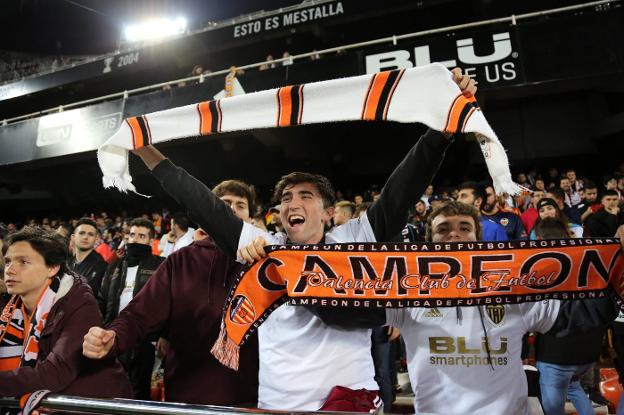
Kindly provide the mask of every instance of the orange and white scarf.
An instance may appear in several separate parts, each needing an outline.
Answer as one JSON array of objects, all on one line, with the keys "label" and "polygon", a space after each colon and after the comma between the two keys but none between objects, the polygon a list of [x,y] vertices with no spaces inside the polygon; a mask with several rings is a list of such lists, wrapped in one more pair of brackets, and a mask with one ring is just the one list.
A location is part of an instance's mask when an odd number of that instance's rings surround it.
[{"label": "orange and white scarf", "polygon": [[0,371],[7,371],[26,366],[35,366],[39,351],[39,341],[46,324],[48,315],[54,303],[60,284],[60,278],[54,277],[41,295],[35,309],[31,312],[27,313],[20,296],[14,294],[4,308],[0,317]]},{"label": "orange and white scarf", "polygon": [[438,63],[427,66],[290,86],[193,104],[126,119],[118,131],[98,149],[98,162],[103,174],[104,188],[115,187],[121,191],[136,191],[129,172],[128,151],[149,145],[187,137],[206,136],[226,132],[265,128],[347,121],[392,121],[406,123],[422,123],[433,129],[450,133],[470,132],[475,133],[497,193],[517,194],[522,188],[512,180],[505,150],[477,104],[475,98],[463,96],[448,69]]},{"label": "orange and white scarf", "polygon": [[268,317],[272,311],[285,303],[321,307],[373,309],[380,308],[470,306],[490,304],[513,304],[551,299],[586,299],[604,297],[606,289],[612,290],[621,304],[624,287],[624,255],[616,238],[494,242],[425,243],[417,244],[389,243],[366,243],[303,245],[277,245],[265,247],[268,257],[247,267],[238,277],[227,299],[220,335],[211,351],[225,366],[237,369],[239,348]]}]

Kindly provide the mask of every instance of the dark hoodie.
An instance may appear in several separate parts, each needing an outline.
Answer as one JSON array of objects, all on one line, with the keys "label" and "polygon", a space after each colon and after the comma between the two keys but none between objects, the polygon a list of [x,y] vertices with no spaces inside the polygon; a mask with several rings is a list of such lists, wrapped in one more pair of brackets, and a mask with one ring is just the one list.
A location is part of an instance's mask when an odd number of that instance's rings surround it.
[{"label": "dark hoodie", "polygon": [[257,340],[251,341],[240,350],[240,369],[236,372],[221,365],[209,351],[219,335],[224,303],[230,286],[241,267],[217,248],[211,240],[198,241],[171,254],[129,304],[108,327],[116,332],[116,342],[111,354],[115,355],[128,351],[147,334],[166,328],[165,333],[171,346],[165,360],[165,378],[166,400],[171,401],[200,404],[222,405],[255,402],[257,398],[258,361]]},{"label": "dark hoodie", "polygon": [[38,390],[47,390],[68,395],[98,398],[130,398],[130,385],[121,365],[115,359],[92,360],[85,358],[82,354],[83,339],[90,327],[101,325],[101,318],[97,304],[86,281],[79,276],[65,275],[62,279],[54,304],[50,311],[46,324],[41,336],[37,361],[35,367],[21,367],[10,371],[0,372],[0,397],[17,397]]}]

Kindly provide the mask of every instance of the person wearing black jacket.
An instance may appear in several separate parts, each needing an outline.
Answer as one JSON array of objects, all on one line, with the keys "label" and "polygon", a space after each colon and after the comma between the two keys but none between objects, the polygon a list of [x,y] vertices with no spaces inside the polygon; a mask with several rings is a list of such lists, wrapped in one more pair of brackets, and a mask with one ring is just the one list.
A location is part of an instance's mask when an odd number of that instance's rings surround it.
[{"label": "person wearing black jacket", "polygon": [[[103,324],[109,325],[142,288],[165,258],[152,255],[151,246],[155,233],[154,227],[151,221],[141,218],[136,218],[130,222],[130,232],[125,256],[111,264],[108,269],[102,283],[98,300],[103,317]],[[118,357],[129,374],[135,399],[150,400],[151,377],[154,360],[155,349],[151,342],[157,339],[158,333],[150,333],[147,338],[143,339],[133,350]]]},{"label": "person wearing black jacket", "polygon": [[[592,368],[599,358],[602,347],[602,342],[608,326],[609,322],[605,322],[584,332],[558,338],[557,333],[538,334],[536,341],[536,354],[537,366],[540,376],[539,380],[541,401],[546,415],[559,415],[565,413],[566,394],[580,415],[587,415],[594,414],[592,403],[581,386],[580,381],[584,374]],[[558,218],[545,218],[536,227],[536,235],[538,239],[559,239],[568,237],[567,225]],[[608,308],[612,300],[608,298],[593,300],[604,304]]]},{"label": "person wearing black jacket", "polygon": [[624,212],[621,212],[618,205],[619,201],[618,193],[614,190],[607,190],[602,194],[601,199],[602,209],[588,217],[586,224],[591,237],[610,237],[620,225],[624,224]]},{"label": "person wearing black jacket", "polygon": [[85,217],[80,219],[71,237],[74,241],[74,253],[68,263],[70,270],[85,278],[91,288],[94,295],[97,296],[99,292],[102,280],[108,265],[99,253],[94,250],[96,241],[99,231],[94,220]]}]

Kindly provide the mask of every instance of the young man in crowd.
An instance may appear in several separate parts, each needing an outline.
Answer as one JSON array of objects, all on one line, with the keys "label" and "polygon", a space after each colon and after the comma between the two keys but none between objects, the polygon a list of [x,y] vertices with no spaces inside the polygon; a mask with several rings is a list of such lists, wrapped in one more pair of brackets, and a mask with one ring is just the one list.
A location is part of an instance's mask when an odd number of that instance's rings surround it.
[{"label": "young man in crowd", "polygon": [[[135,151],[142,159],[167,192],[189,211],[189,216],[205,230],[228,255],[234,257],[239,250],[260,235],[273,243],[306,243],[390,240],[399,234],[405,223],[409,209],[433,178],[450,140],[441,133],[429,130],[417,143],[390,176],[379,198],[364,215],[326,233],[326,228],[333,215],[335,196],[330,182],[323,176],[306,173],[292,173],[283,177],[275,187],[274,198],[280,202],[280,215],[286,234],[270,235],[241,220],[212,192],[182,169],[175,166],[151,145]],[[260,366],[259,375],[259,407],[267,409],[302,410],[335,409],[337,402],[325,402],[334,386],[342,386],[353,389],[377,390],[370,350],[370,330],[356,330],[347,332],[330,328],[321,322],[312,312],[299,307],[283,306],[275,311],[258,330]],[[472,79],[458,69],[454,73],[454,79],[466,95],[474,94],[476,88]],[[376,394],[371,392],[362,396],[368,403],[367,408],[358,408],[365,411],[375,408]]]},{"label": "young man in crowd", "polygon": [[84,277],[90,285],[94,295],[98,295],[102,281],[108,265],[99,253],[95,251],[95,246],[99,233],[96,222],[88,218],[81,218],[78,222],[76,227],[72,235],[72,239],[74,244],[74,252],[68,264],[71,270]]},{"label": "young man in crowd", "polygon": [[509,240],[527,239],[527,234],[519,215],[512,212],[501,209],[495,192],[493,186],[486,186],[485,191],[485,201],[481,207],[481,215],[486,219],[488,219],[500,225],[504,228]]},{"label": "young man in crowd", "polygon": [[[458,187],[458,196],[457,201],[474,206],[479,211],[481,211],[481,207],[485,198],[485,192],[482,186],[475,182],[465,182]],[[504,227],[481,214],[480,219],[484,241],[504,241],[508,240],[508,236]]]},{"label": "young man in crowd", "polygon": [[347,201],[341,201],[336,203],[333,216],[333,222],[335,226],[339,226],[344,224],[348,222],[349,220],[353,218],[355,211],[356,207],[354,203]]},{"label": "young man in crowd", "polygon": [[581,219],[582,224],[585,224],[590,215],[596,212],[602,208],[602,205],[598,201],[598,189],[597,185],[593,182],[587,181],[584,188],[582,192],[583,199],[580,205],[578,205],[578,208]]},{"label": "young man in crowd", "polygon": [[587,228],[590,236],[597,237],[607,237],[613,235],[620,225],[624,224],[624,212],[620,212],[618,193],[614,190],[607,190],[603,192],[601,199],[602,209],[590,216],[587,220]]},{"label": "young man in crowd", "polygon": [[8,249],[4,257],[5,280],[8,292],[2,296],[1,303],[4,307],[0,321],[0,397],[18,397],[39,390],[44,390],[71,395],[104,398],[130,397],[130,386],[121,366],[114,358],[97,362],[90,361],[82,357],[80,347],[81,339],[91,326],[101,324],[101,316],[88,284],[80,276],[70,273],[66,264],[69,256],[66,241],[59,235],[41,228],[26,227],[8,237]]},{"label": "young man in crowd", "polygon": [[[540,302],[506,305],[495,305],[464,307],[439,307],[436,314],[425,308],[411,308],[376,310],[349,310],[315,309],[315,313],[326,323],[344,328],[371,327],[385,324],[399,329],[406,345],[409,375],[415,394],[414,403],[415,413],[473,414],[479,415],[502,414],[528,414],[527,383],[521,360],[522,338],[528,332],[555,334],[559,337],[574,333],[589,331],[614,319],[618,315],[615,303],[594,300],[566,301],[549,300]],[[431,242],[468,242],[482,239],[479,212],[472,206],[452,201],[439,207],[430,214],[427,226],[427,240]],[[259,240],[243,250],[250,252],[249,260],[255,260],[264,257],[264,241]],[[624,246],[624,226],[618,233]]]},{"label": "young man in crowd", "polygon": [[564,173],[565,175],[568,179],[570,183],[572,191],[580,193],[585,189],[586,185],[584,181],[585,180],[578,179],[577,175],[575,170],[571,168],[567,168]]},{"label": "young man in crowd", "polygon": [[164,239],[166,238],[166,243],[163,251],[162,256],[166,257],[181,248],[190,245],[193,241],[193,236],[195,229],[190,226],[190,222],[188,216],[184,213],[181,212],[174,214],[171,220],[171,231]]},{"label": "young man in crowd", "polygon": [[[230,288],[242,267],[217,248],[213,240],[200,228],[196,232],[192,244],[171,254],[128,305],[107,328],[92,327],[84,339],[83,354],[92,359],[108,358],[130,351],[150,333],[163,331],[170,344],[164,362],[165,397],[168,401],[208,405],[237,406],[256,402],[258,389],[258,357],[257,342],[256,338],[240,350],[240,371],[234,371],[220,364],[209,351],[210,346],[216,341],[220,330],[224,304]],[[250,211],[255,211],[255,194],[253,187],[236,180],[226,180],[213,189],[214,194],[229,206],[234,214],[244,222],[250,222]]]},{"label": "young man in crowd", "polygon": [[[103,280],[98,300],[105,324],[110,324],[140,291],[164,259],[153,255],[151,246],[154,236],[154,228],[151,220],[140,218],[136,218],[130,222],[130,231],[125,256],[110,265]],[[157,339],[157,333],[145,333],[153,336],[143,339],[136,347],[119,356],[121,361],[129,375],[133,390],[133,395],[135,399],[149,400],[151,395],[151,380],[155,349],[151,342]]]},{"label": "young man in crowd", "polygon": [[570,179],[566,176],[560,177],[559,187],[564,191],[565,195],[565,203],[570,207],[576,207],[580,204],[582,199],[580,192],[575,189],[572,185]]}]

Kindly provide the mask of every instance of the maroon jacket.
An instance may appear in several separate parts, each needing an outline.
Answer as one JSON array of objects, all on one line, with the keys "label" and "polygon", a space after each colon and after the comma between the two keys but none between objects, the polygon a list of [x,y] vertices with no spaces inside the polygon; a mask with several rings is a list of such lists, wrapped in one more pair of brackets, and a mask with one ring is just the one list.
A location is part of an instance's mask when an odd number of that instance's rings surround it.
[{"label": "maroon jacket", "polygon": [[240,403],[257,402],[258,359],[257,340],[248,343],[240,349],[240,370],[236,372],[221,365],[209,352],[219,333],[225,300],[230,286],[241,267],[216,247],[209,239],[196,242],[173,253],[159,267],[142,289],[108,327],[116,332],[116,341],[110,355],[126,352],[149,334],[163,330],[171,345],[165,360],[165,394],[167,401],[216,405],[232,405]]},{"label": "maroon jacket", "polygon": [[101,317],[97,303],[87,282],[83,278],[73,275],[65,275],[62,279],[54,304],[51,309],[39,343],[38,361],[34,367],[21,367],[10,371],[0,372],[0,396],[9,397],[19,397],[24,394],[43,389],[62,394],[96,398],[131,397],[130,383],[121,365],[114,359],[90,360],[82,355],[83,338],[91,326],[101,326]]}]

